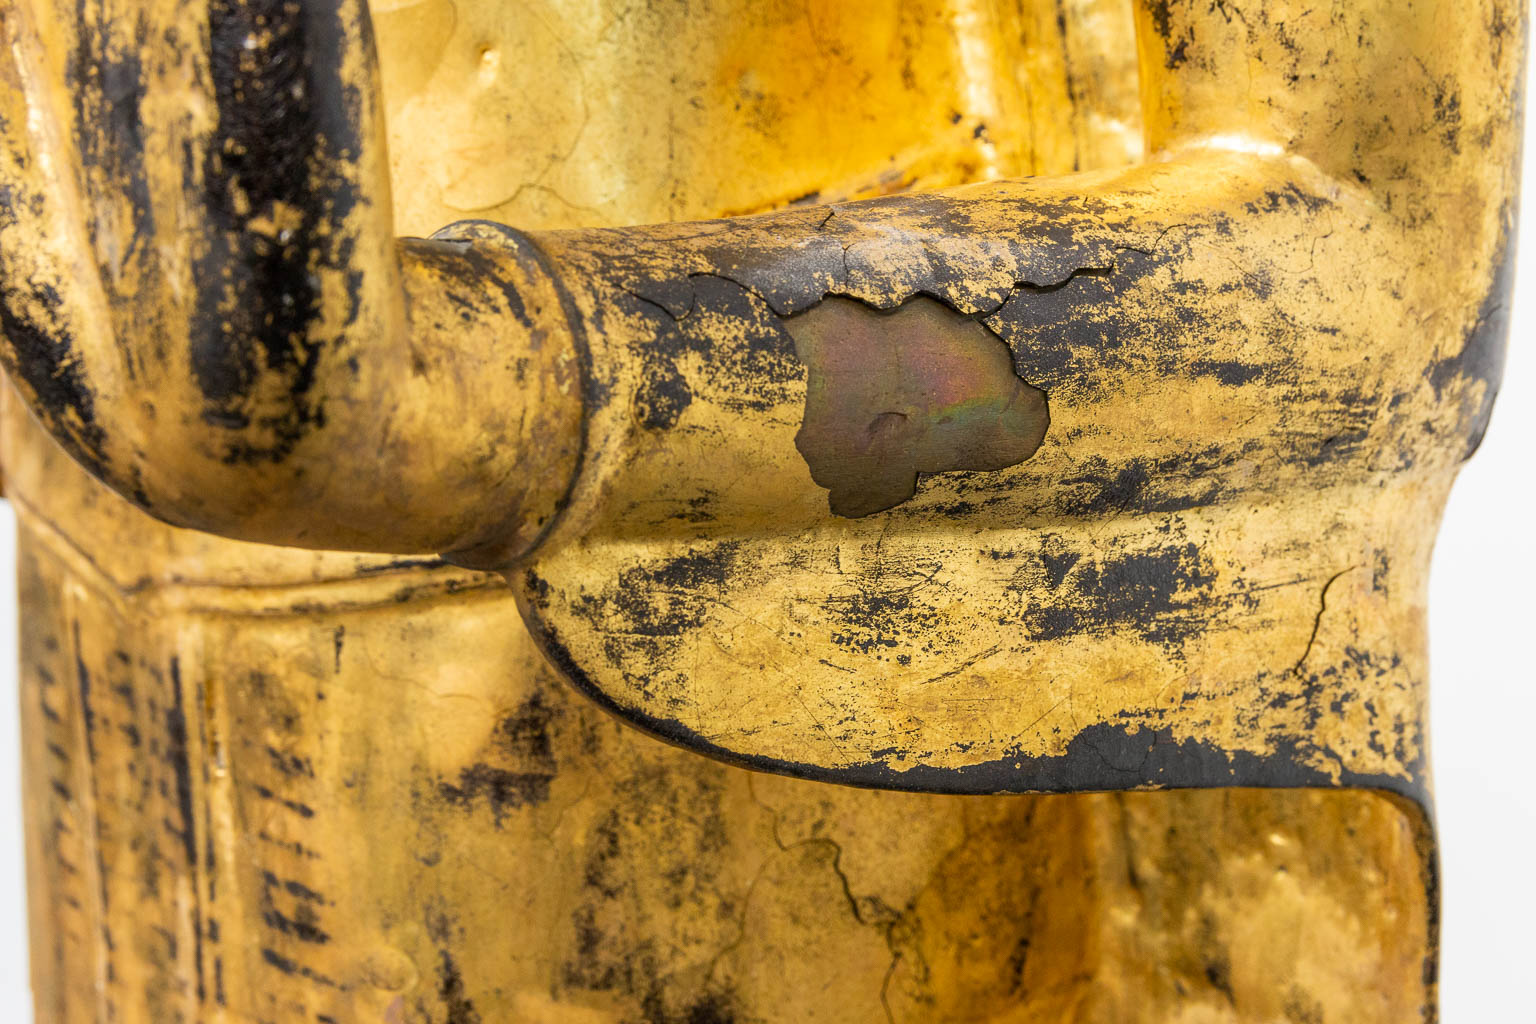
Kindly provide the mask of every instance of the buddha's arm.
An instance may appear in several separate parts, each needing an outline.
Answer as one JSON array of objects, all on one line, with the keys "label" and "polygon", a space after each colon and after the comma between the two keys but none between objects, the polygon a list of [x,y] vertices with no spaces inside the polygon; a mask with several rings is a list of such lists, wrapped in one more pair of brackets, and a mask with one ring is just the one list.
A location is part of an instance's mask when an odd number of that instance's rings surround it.
[{"label": "buddha's arm", "polygon": [[0,271],[6,366],[40,419],[92,471],[151,513],[172,522],[254,540],[319,547],[409,551],[449,549],[479,540],[487,526],[531,537],[550,516],[572,473],[579,443],[579,372],[558,301],[546,277],[524,253],[393,238],[387,165],[368,17],[359,2],[86,3],[82,20],[46,2],[22,1],[0,11],[5,39],[0,68]]},{"label": "buddha's arm", "polygon": [[[1248,422],[1272,487],[1331,457],[1361,478],[1388,457],[1451,463],[1480,430],[1493,384],[1485,360],[1458,361],[1479,325],[1506,231],[1514,140],[1508,124],[1520,43],[1495,23],[1520,24],[1512,5],[1355,3],[1325,11],[1279,2],[1247,15],[1225,4],[1146,4],[1138,19],[1149,146],[1163,159],[1126,173],[1007,183],[731,222],[524,237],[486,227],[459,229],[449,241],[392,239],[388,179],[368,17],[358,2],[85,4],[79,22],[33,0],[4,9],[0,242],[6,365],[38,417],[98,475],[153,514],[184,525],[271,543],[397,551],[472,551],[475,562],[503,565],[530,550],[573,486],[622,464],[676,424],[656,383],[679,373],[665,341],[703,279],[732,281],[752,299],[681,356],[708,364],[765,316],[783,324],[835,293],[888,309],[925,294],[1006,338],[1021,378],[1094,410],[1103,429],[1066,454],[1116,462],[1207,440],[1221,449],[1213,480],[1238,471],[1247,437],[1194,401],[1220,365],[1258,387],[1241,398],[1268,406]],[[1068,285],[1075,338],[1041,328],[1028,298]],[[1432,444],[1416,424],[1383,425],[1396,395],[1434,426]],[[740,361],[712,379],[752,391],[760,364]],[[1369,444],[1338,439],[1369,419]],[[1430,364],[1444,367],[1431,396],[1423,377]],[[751,437],[753,401],[745,401],[741,437]],[[1466,56],[1497,42],[1489,60]]]}]

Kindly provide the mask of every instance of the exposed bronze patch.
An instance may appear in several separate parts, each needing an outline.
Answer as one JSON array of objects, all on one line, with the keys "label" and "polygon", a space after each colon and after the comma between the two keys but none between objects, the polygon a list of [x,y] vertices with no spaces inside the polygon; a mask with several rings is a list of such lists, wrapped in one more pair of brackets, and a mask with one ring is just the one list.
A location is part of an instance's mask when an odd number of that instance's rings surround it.
[{"label": "exposed bronze patch", "polygon": [[1016,376],[1008,347],[982,325],[927,297],[917,297],[890,311],[879,311],[849,299],[830,298],[787,322],[799,356],[808,368],[808,391],[804,419],[795,441],[817,484],[829,490],[832,513],[857,519],[898,505],[914,496],[919,474],[964,470],[1000,470],[1028,459],[1042,443],[1049,421],[1045,394]]}]

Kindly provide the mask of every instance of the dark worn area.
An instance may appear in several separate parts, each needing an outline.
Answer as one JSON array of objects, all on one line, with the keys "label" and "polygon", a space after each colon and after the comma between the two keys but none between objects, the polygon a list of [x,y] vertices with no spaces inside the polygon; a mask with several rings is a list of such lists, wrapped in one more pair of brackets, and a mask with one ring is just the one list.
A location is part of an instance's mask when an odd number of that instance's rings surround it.
[{"label": "dark worn area", "polygon": [[[324,135],[325,121],[314,105],[339,102],[341,97],[327,94],[313,64],[341,56],[308,45],[315,28],[300,7],[281,3],[220,2],[209,5],[209,65],[220,122],[202,162],[210,213],[218,228],[197,272],[223,285],[204,290],[190,342],[191,369],[208,404],[204,415],[211,423],[244,429],[254,424],[273,439],[268,449],[235,445],[225,456],[232,460],[281,459],[309,427],[324,420],[313,391],[320,348],[310,335],[312,322],[320,315],[319,280],[311,271],[317,257],[344,270],[351,252],[323,253],[326,218],[334,204],[353,205],[357,199],[341,180],[322,192],[313,183],[327,174],[323,152],[349,149],[348,141]],[[273,371],[282,377],[293,403],[273,416],[253,401],[258,379]]]}]

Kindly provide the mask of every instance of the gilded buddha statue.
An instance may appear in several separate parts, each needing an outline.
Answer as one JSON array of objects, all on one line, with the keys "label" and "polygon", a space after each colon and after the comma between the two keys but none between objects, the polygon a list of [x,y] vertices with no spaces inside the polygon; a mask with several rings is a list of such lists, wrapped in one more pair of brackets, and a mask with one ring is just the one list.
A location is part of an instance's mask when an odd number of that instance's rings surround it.
[{"label": "gilded buddha statue", "polygon": [[1398,1022],[1434,1019],[1438,899],[1426,736],[1425,578],[1440,507],[1486,425],[1502,362],[1517,175],[1525,5],[1507,0],[888,2],[469,0],[12,0],[0,14],[0,322],[6,371],[0,464],[21,524],[23,743],[34,988],[39,1021],[609,1024]]}]

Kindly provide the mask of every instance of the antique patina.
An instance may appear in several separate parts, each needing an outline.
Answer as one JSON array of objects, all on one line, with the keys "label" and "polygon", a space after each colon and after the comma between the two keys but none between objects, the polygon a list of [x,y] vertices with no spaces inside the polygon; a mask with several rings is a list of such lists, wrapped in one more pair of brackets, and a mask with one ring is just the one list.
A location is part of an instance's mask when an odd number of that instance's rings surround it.
[{"label": "antique patina", "polygon": [[9,0],[0,12],[0,352],[6,368],[0,460],[21,524],[23,724],[34,985],[39,1020],[715,1024],[758,1022],[1396,1022],[1434,1020],[1438,897],[1425,720],[1425,580],[1441,505],[1486,426],[1501,369],[1512,262],[1526,9],[1518,0],[908,2],[357,0]]}]

